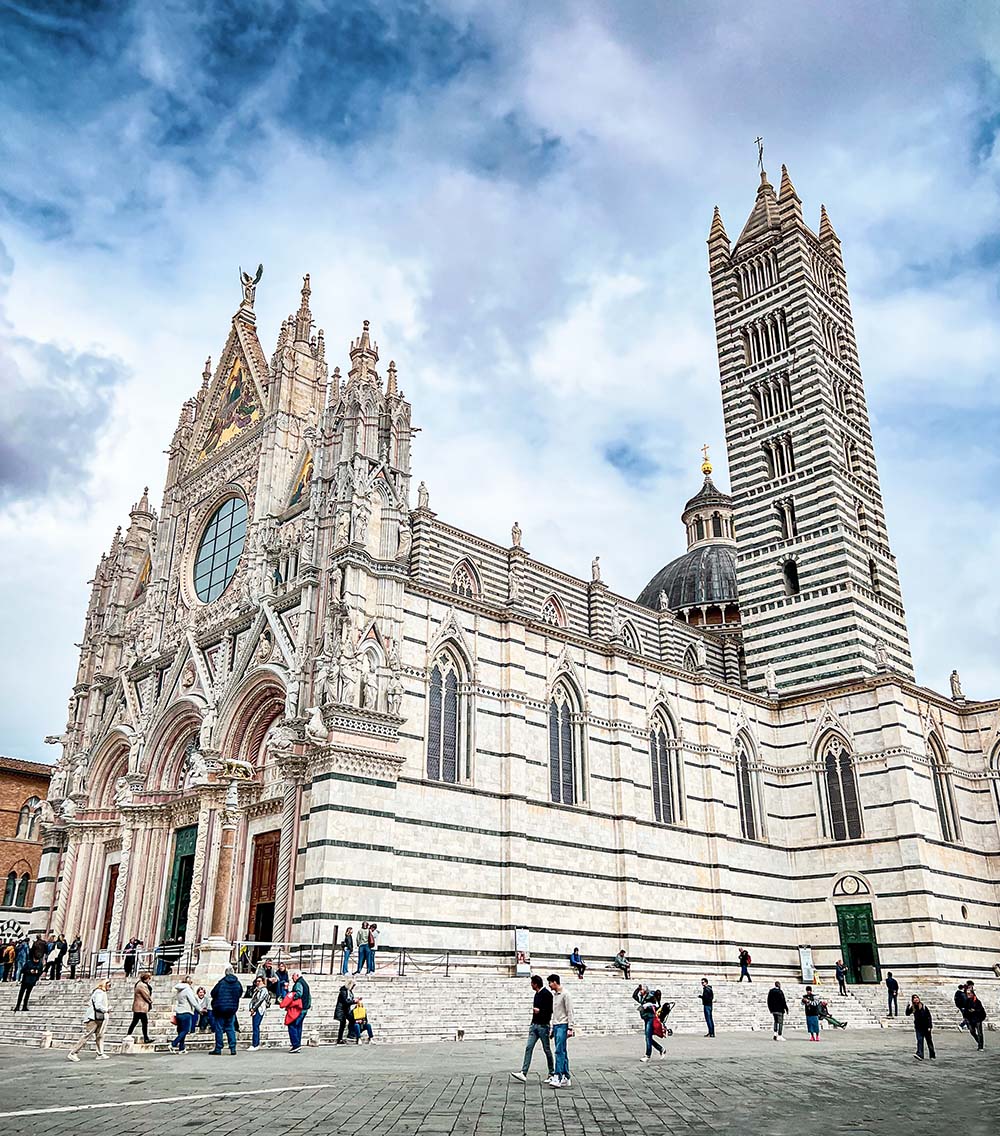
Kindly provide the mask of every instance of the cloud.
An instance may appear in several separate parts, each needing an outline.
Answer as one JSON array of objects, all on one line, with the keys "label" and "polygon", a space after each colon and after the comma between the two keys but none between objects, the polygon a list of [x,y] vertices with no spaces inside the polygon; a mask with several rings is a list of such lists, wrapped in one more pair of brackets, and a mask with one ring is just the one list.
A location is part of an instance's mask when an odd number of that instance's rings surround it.
[{"label": "cloud", "polygon": [[[60,500],[30,525],[24,499],[0,509],[0,567],[21,581],[19,606],[2,611],[7,639],[28,644],[18,666],[0,679],[11,736],[27,757],[40,755],[34,739],[59,730],[88,574],[143,484],[162,485],[164,456],[180,404],[197,387],[204,356],[220,351],[237,301],[236,264],[265,263],[256,311],[267,352],[307,270],[332,366],[369,317],[386,361],[394,357],[419,426],[413,468],[443,519],[504,542],[516,516],[532,555],[583,574],[596,552],[613,589],[632,596],[685,544],[678,513],[699,483],[700,446],[708,441],[722,483],[722,420],[704,240],[715,202],[734,236],[752,206],[756,134],[763,133],[771,175],[786,160],[813,224],[825,200],[843,242],[891,535],[898,555],[919,674],[938,683],[957,664],[971,693],[1000,689],[1000,665],[989,635],[999,616],[983,532],[1000,531],[996,472],[989,458],[996,419],[1000,15],[992,5],[761,3],[741,11],[728,4],[481,4],[466,0],[280,4],[274,0],[81,6],[69,0],[36,10],[22,3],[4,7],[0,215],[18,271],[8,282],[5,368],[17,362],[15,427],[17,487],[87,485],[75,512]],[[16,568],[35,555],[47,562],[36,589]],[[41,694],[32,675],[58,676]]]}]

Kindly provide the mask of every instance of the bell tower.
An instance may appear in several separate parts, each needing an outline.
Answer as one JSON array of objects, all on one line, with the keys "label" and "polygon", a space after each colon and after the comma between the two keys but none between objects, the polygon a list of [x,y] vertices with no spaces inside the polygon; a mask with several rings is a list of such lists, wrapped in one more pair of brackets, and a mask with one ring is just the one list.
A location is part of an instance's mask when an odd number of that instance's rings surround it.
[{"label": "bell tower", "polygon": [[777,195],[762,164],[754,208],[733,246],[716,207],[708,242],[728,456],[735,510],[738,586],[749,688],[763,691],[775,682],[779,694],[858,677],[889,668],[912,678],[912,663],[896,565],[889,542],[839,240],[823,206],[817,232],[804,222],[801,202],[784,165]]}]

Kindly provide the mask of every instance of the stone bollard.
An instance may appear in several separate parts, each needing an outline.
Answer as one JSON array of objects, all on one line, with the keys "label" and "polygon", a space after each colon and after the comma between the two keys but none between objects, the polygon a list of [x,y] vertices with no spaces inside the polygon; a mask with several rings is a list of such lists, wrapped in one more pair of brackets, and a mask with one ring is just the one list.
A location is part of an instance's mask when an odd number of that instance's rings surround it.
[{"label": "stone bollard", "polygon": [[40,1042],[40,1047],[44,1049],[51,1048],[53,1043],[53,1033],[51,1029],[46,1029],[43,1033]]},{"label": "stone bollard", "polygon": [[136,1047],[135,1039],[132,1035],[128,1035],[121,1044],[118,1051],[121,1055],[128,1056],[133,1055]]}]

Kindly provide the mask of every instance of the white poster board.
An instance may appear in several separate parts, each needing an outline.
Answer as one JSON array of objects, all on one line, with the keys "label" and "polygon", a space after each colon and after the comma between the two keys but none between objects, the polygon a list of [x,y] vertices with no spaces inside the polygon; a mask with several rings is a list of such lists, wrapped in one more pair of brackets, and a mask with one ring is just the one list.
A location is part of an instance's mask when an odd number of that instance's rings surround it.
[{"label": "white poster board", "polygon": [[530,946],[530,934],[528,928],[516,928],[514,934],[514,940],[516,963],[515,975],[519,977],[529,976],[531,971]]},{"label": "white poster board", "polygon": [[812,984],[815,980],[815,973],[811,946],[800,946],[798,949],[801,978],[802,984]]}]

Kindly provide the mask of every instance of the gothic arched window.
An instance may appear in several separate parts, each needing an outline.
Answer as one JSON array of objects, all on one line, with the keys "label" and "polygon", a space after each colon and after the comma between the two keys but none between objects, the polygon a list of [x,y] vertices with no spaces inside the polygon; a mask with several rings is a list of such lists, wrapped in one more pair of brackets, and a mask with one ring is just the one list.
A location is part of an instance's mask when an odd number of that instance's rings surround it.
[{"label": "gothic arched window", "polygon": [[36,831],[38,822],[40,801],[37,796],[33,796],[24,803],[19,812],[18,822],[15,839],[34,840],[36,836]]},{"label": "gothic arched window", "polygon": [[430,674],[428,709],[427,774],[428,779],[456,784],[460,777],[460,740],[464,725],[460,687],[461,679],[455,660],[449,652],[443,652],[436,660]]},{"label": "gothic arched window", "polygon": [[853,757],[841,738],[834,735],[822,749],[823,774],[826,788],[828,818],[830,834],[834,840],[859,839],[862,834],[862,820]]},{"label": "gothic arched window", "polygon": [[737,738],[735,754],[736,766],[737,794],[742,837],[751,840],[759,840],[763,838],[763,832],[758,813],[759,788],[756,771],[753,767],[754,753],[752,745],[744,734]]},{"label": "gothic arched window", "polygon": [[28,873],[24,873],[19,882],[15,899],[15,906],[22,907],[27,906],[27,895],[30,882],[30,877]]},{"label": "gothic arched window", "polygon": [[788,559],[784,564],[782,569],[784,582],[785,594],[791,596],[799,594],[800,590],[799,576],[796,562],[792,559]]},{"label": "gothic arched window", "polygon": [[656,821],[668,824],[678,824],[683,822],[683,800],[680,751],[675,744],[675,736],[669,721],[663,714],[657,714],[654,718],[649,737],[653,803],[653,812]]},{"label": "gothic arched window", "polygon": [[17,877],[16,872],[12,871],[7,875],[3,901],[3,906],[8,907],[13,906],[16,894],[17,882]]},{"label": "gothic arched window", "polygon": [[451,592],[465,598],[474,598],[478,593],[478,586],[473,571],[467,561],[463,561],[456,568],[453,574],[451,584]]},{"label": "gothic arched window", "polygon": [[625,623],[622,628],[622,639],[626,650],[637,654],[641,653],[641,647],[637,632],[633,626],[629,623]]},{"label": "gothic arched window", "polygon": [[936,807],[942,839],[950,843],[957,841],[959,834],[958,818],[951,778],[944,748],[937,737],[931,737],[930,742],[930,753],[932,765],[932,777]]},{"label": "gothic arched window", "polygon": [[553,802],[574,805],[583,798],[580,751],[580,732],[577,720],[577,704],[565,684],[561,683],[555,687],[550,700],[548,716],[549,746],[550,796]]},{"label": "gothic arched window", "polygon": [[555,596],[550,596],[543,605],[541,612],[541,621],[546,624],[558,627],[565,627],[565,620],[561,606]]}]

